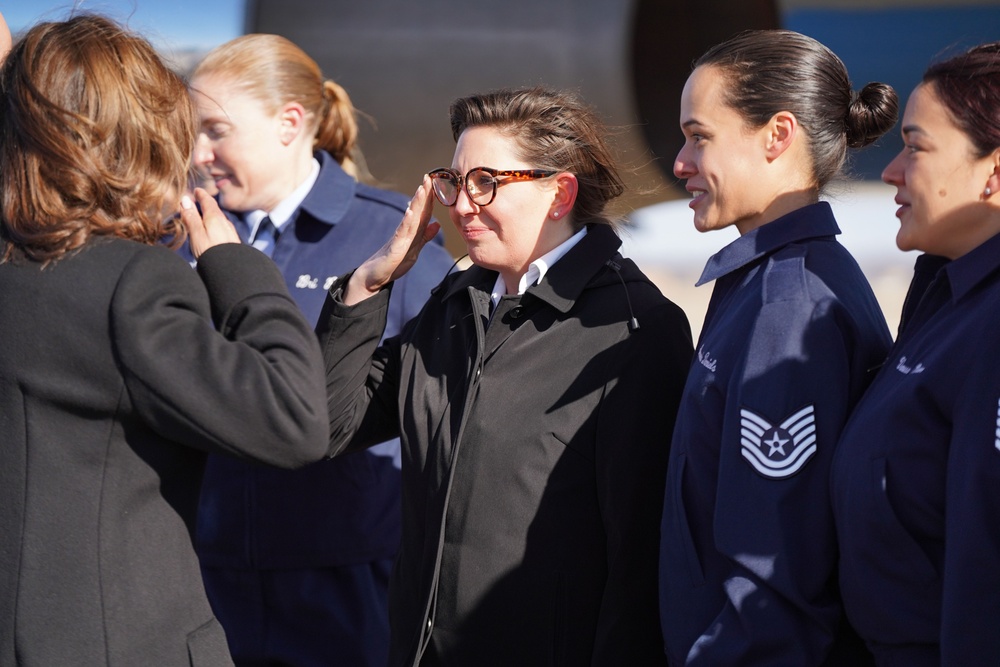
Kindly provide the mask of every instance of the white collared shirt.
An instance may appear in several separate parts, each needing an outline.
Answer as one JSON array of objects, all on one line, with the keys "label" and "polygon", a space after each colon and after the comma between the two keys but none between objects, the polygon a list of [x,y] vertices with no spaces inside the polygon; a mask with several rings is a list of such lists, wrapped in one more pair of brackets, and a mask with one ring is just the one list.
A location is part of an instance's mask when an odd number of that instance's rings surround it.
[{"label": "white collared shirt", "polygon": [[[549,269],[582,239],[588,231],[584,226],[575,234],[557,247],[531,262],[526,273],[520,279],[517,293],[522,294],[531,286],[541,281]],[[495,283],[491,296],[494,307],[498,304],[502,296],[506,294],[506,284],[503,277],[500,273]]]},{"label": "white collared shirt", "polygon": [[255,210],[245,214],[245,219],[251,229],[250,238],[255,238],[260,224],[264,217],[269,217],[276,230],[281,231],[304,200],[314,185],[319,176],[320,165],[317,159],[313,158],[310,172],[306,179],[291,193],[269,212],[261,210]]}]

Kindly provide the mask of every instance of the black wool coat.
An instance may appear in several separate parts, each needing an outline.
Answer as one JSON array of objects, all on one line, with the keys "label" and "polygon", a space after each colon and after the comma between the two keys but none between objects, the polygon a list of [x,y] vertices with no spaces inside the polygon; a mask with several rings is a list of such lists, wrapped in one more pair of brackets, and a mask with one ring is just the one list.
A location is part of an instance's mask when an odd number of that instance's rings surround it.
[{"label": "black wool coat", "polygon": [[47,266],[28,261],[0,263],[0,641],[0,666],[98,665],[111,667],[231,665],[225,637],[208,604],[191,540],[206,452],[224,452],[276,465],[297,466],[323,458],[329,441],[320,354],[313,330],[290,297],[274,264],[255,249],[230,243],[205,252],[196,271],[169,249],[120,240],[97,240]]},{"label": "black wool coat", "polygon": [[[318,331],[325,356],[333,449],[354,449],[399,434],[403,451],[403,542],[390,586],[391,665],[435,664],[450,665],[665,665],[658,623],[656,575],[660,518],[670,434],[693,348],[687,318],[629,261],[618,255],[619,239],[608,226],[591,226],[586,236],[520,297],[504,297],[490,319],[490,295],[497,273],[476,267],[448,277],[401,334],[379,346],[389,290],[349,308],[339,300],[343,280],[332,287]],[[631,331],[629,321],[634,314],[640,328]]]}]

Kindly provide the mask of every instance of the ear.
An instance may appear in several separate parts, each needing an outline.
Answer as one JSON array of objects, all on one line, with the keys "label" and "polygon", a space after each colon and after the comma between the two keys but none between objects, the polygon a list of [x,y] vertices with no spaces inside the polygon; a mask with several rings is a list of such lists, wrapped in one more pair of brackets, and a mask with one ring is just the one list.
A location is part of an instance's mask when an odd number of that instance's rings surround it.
[{"label": "ear", "polygon": [[290,145],[305,129],[306,113],[304,108],[299,102],[288,102],[281,107],[278,114],[280,139],[285,146]]},{"label": "ear", "polygon": [[[983,198],[988,200],[1000,194],[1000,148],[996,148],[988,158],[993,168],[986,181]],[[990,194],[985,194],[985,189],[989,189]]]},{"label": "ear", "polygon": [[773,161],[779,157],[792,146],[798,132],[799,126],[797,119],[790,111],[780,111],[773,116],[765,127],[765,149],[768,160]]},{"label": "ear", "polygon": [[550,205],[549,217],[555,220],[561,220],[567,217],[571,212],[574,205],[578,192],[578,181],[574,174],[567,172],[561,172],[555,176],[556,189],[551,206]]}]

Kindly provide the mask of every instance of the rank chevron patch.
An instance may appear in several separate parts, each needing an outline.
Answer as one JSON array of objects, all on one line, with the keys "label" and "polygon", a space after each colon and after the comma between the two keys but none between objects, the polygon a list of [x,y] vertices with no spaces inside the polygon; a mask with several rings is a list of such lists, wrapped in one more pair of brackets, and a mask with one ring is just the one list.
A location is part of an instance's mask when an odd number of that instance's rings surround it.
[{"label": "rank chevron patch", "polygon": [[776,479],[789,477],[801,469],[817,450],[815,430],[814,405],[809,405],[793,414],[777,426],[772,425],[764,418],[748,409],[741,409],[741,454],[757,472],[766,477]]}]

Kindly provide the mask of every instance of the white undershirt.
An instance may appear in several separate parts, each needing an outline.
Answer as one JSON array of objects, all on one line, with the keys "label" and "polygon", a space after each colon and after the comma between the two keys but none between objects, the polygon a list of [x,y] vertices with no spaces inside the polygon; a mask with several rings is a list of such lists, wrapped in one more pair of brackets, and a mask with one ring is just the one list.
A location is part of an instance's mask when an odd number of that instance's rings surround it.
[{"label": "white undershirt", "polygon": [[264,217],[269,217],[275,228],[279,231],[284,227],[312,189],[319,176],[320,166],[319,161],[312,157],[312,166],[308,177],[269,212],[262,210],[255,210],[248,213],[243,217],[251,228],[250,238],[255,238],[259,224]]},{"label": "white undershirt", "polygon": [[[520,279],[517,293],[522,294],[531,286],[541,281],[549,269],[582,239],[588,231],[584,226],[575,234],[557,247],[531,262],[526,273]],[[506,284],[502,274],[498,274],[491,296],[494,307],[498,304],[502,296],[506,294]]]}]

